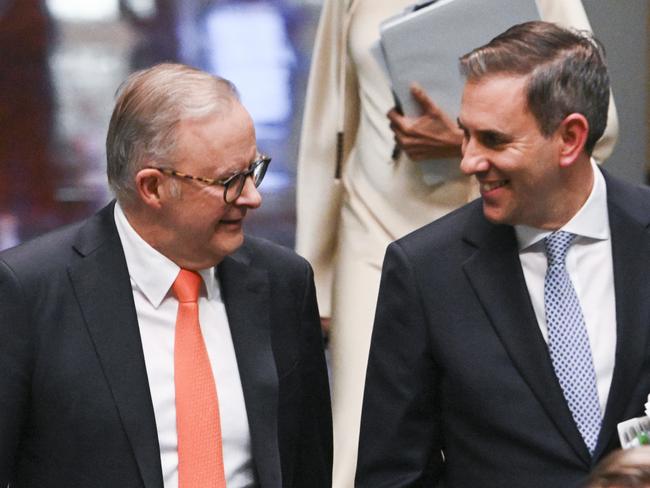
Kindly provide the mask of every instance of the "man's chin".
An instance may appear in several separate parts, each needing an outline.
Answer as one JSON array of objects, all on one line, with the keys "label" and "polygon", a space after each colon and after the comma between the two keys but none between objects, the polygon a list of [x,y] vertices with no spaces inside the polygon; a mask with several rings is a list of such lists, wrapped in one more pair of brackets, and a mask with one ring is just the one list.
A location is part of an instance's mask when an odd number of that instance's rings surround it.
[{"label": "man's chin", "polygon": [[507,217],[502,209],[489,205],[484,202],[483,205],[483,212],[485,219],[494,224],[508,224]]},{"label": "man's chin", "polygon": [[225,229],[225,232],[220,232],[215,235],[215,248],[221,255],[227,255],[236,251],[244,243],[244,234],[240,227],[239,231]]}]

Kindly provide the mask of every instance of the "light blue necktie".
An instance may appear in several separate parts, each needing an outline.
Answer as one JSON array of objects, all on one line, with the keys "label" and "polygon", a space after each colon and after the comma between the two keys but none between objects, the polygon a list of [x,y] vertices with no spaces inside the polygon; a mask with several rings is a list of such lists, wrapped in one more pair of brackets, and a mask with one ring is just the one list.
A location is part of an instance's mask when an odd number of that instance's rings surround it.
[{"label": "light blue necktie", "polygon": [[595,451],[601,423],[601,415],[595,373],[589,340],[579,300],[565,266],[565,260],[568,250],[576,236],[566,231],[557,231],[545,238],[545,247],[548,264],[544,285],[544,300],[548,334],[548,347],[555,372],[574,420],[591,454]]}]

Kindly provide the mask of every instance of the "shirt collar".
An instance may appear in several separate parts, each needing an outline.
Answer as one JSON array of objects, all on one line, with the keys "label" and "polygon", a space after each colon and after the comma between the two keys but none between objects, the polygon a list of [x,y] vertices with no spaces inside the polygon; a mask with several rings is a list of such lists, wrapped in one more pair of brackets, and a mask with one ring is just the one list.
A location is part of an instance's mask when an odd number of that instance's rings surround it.
[{"label": "shirt collar", "polygon": [[[158,308],[161,303],[166,296],[179,273],[180,267],[168,258],[156,250],[141,237],[130,224],[120,205],[116,203],[114,213],[115,222],[122,245],[130,277],[137,287],[144,295],[154,308]],[[218,283],[213,267],[198,271],[205,285],[208,299],[213,299],[219,291]]]},{"label": "shirt collar", "polygon": [[[574,216],[560,229],[587,238],[597,240],[606,240],[610,238],[609,217],[607,205],[607,197],[606,182],[592,157],[591,164],[595,180],[590,194],[587,200]],[[539,242],[551,233],[551,231],[523,225],[514,225],[520,251],[527,249]]]}]

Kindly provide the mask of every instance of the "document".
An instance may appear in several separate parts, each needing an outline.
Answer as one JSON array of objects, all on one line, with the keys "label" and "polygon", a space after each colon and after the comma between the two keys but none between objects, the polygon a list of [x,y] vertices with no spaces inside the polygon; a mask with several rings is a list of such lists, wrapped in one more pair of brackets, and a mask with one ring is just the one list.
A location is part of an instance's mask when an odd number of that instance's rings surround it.
[{"label": "document", "polygon": [[[380,50],[398,105],[406,116],[417,116],[421,115],[419,104],[410,96],[410,85],[416,81],[423,87],[434,102],[454,120],[458,116],[464,82],[459,72],[458,61],[462,55],[486,43],[512,25],[540,18],[535,0],[439,0],[432,2],[421,2],[407,9],[401,14],[388,19],[380,25]],[[434,184],[459,174],[459,160],[437,160],[421,162],[423,177],[428,184]]]}]

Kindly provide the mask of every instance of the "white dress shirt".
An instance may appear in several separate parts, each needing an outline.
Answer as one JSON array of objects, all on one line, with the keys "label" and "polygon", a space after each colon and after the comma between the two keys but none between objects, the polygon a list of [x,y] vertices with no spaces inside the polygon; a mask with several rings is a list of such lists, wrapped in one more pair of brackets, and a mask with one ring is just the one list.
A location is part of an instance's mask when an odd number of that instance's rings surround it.
[{"label": "white dress shirt", "polygon": [[[140,237],[129,223],[120,206],[116,203],[114,215],[118,232],[124,251],[132,288],[159,440],[164,484],[165,488],[178,488],[178,466],[174,374],[174,338],[178,302],[170,290],[181,268],[154,249]],[[223,454],[226,480],[229,488],[255,487],[249,426],[239,372],[225,308],[213,267],[199,271],[205,285],[199,297],[199,320],[217,388],[223,445]]]},{"label": "white dress shirt", "polygon": [[[605,179],[592,160],[594,175],[593,188],[586,202],[570,221],[560,229],[577,235],[566,256],[566,267],[579,299],[587,330],[595,369],[601,414],[604,415],[615,363],[616,335],[616,313],[612,254]],[[544,339],[548,342],[548,335],[544,304],[544,281],[547,265],[543,239],[551,232],[521,225],[515,227],[519,248],[519,256],[528,290],[539,326]]]}]

